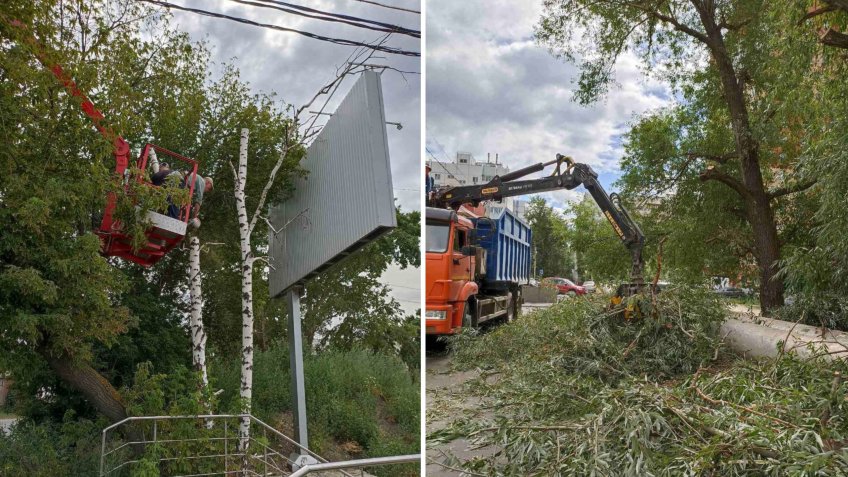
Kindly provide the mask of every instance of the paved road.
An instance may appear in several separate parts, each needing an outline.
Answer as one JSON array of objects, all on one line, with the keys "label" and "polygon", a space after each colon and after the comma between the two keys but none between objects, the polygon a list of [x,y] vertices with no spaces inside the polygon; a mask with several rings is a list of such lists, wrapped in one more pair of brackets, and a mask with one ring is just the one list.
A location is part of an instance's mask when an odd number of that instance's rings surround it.
[{"label": "paved road", "polygon": [[7,432],[10,428],[16,421],[18,419],[14,418],[8,418],[6,419],[0,419],[0,431],[5,432]]},{"label": "paved road", "polygon": [[[447,427],[455,420],[460,418],[473,419],[489,419],[493,417],[492,413],[485,408],[485,397],[475,395],[468,390],[467,384],[479,377],[479,371],[454,371],[451,365],[451,356],[444,348],[437,345],[427,351],[425,384],[426,390],[426,427],[428,434]],[[426,471],[427,477],[455,477],[465,475],[438,464],[445,460],[445,454],[453,455],[461,460],[489,456],[495,453],[498,449],[493,447],[475,448],[466,439],[458,439],[447,443],[427,446],[426,455],[428,461]],[[526,313],[550,306],[550,304],[525,304],[521,313]]]}]

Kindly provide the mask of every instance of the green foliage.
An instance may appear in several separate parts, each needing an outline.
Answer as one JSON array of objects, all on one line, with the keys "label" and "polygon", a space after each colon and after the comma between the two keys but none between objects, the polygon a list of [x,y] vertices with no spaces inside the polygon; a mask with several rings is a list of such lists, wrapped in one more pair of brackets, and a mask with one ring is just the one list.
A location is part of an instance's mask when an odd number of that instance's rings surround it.
[{"label": "green foliage", "polygon": [[839,293],[829,293],[826,289],[807,293],[799,293],[794,299],[792,303],[778,310],[776,317],[786,321],[837,330],[848,331],[848,297]]},{"label": "green foliage", "polygon": [[513,363],[522,368],[544,363],[566,373],[587,376],[610,382],[630,375],[650,375],[656,380],[694,371],[701,364],[712,357],[718,345],[717,334],[719,325],[726,317],[724,306],[715,295],[702,288],[674,288],[655,295],[637,295],[621,306],[638,307],[643,317],[624,321],[619,309],[607,310],[608,296],[598,295],[563,301],[541,312],[530,314],[515,323],[500,327],[480,338],[454,344],[455,360],[459,367],[475,366],[510,367]]},{"label": "green foliage", "polygon": [[[420,398],[417,377],[410,374],[407,368],[394,354],[374,353],[362,350],[340,351],[330,350],[304,356],[308,420],[310,428],[310,448],[320,454],[346,442],[353,441],[364,449],[363,457],[418,452],[418,438],[420,430]],[[256,351],[254,362],[253,414],[265,422],[290,426],[291,399],[288,349],[277,344],[266,351]],[[238,411],[240,358],[235,357],[230,359],[217,358],[211,363],[213,388],[225,390],[220,396],[220,410]]]},{"label": "green foliage", "polygon": [[532,197],[525,215],[533,234],[533,251],[536,270],[542,270],[545,277],[560,277],[569,276],[573,265],[568,248],[567,225],[564,219],[546,203],[545,199],[538,197]]},{"label": "green foliage", "polygon": [[44,477],[62,476],[77,477],[96,475],[99,470],[100,429],[106,425],[104,420],[93,421],[79,418],[72,412],[68,412],[61,422],[37,424],[28,420],[16,424],[10,435],[0,432],[0,475]]},{"label": "green foliage", "polygon": [[[536,31],[537,41],[556,55],[581,66],[575,98],[584,104],[600,99],[613,81],[616,62],[626,53],[639,56],[646,74],[667,84],[676,101],[666,109],[652,111],[637,120],[626,138],[620,186],[648,209],[644,226],[666,237],[664,256],[670,276],[679,281],[697,282],[710,275],[727,276],[734,280],[756,281],[758,247],[750,223],[756,222],[750,211],[751,202],[726,185],[743,178],[736,141],[718,62],[716,48],[706,47],[704,14],[716,18],[731,67],[742,87],[749,131],[744,133],[756,143],[756,165],[768,191],[776,192],[770,202],[780,236],[785,280],[794,292],[812,296],[822,290],[819,301],[845,283],[844,274],[845,183],[846,119],[848,88],[843,80],[848,66],[837,52],[816,42],[815,29],[827,25],[839,29],[848,24],[844,11],[811,20],[804,19],[809,1],[692,3],[675,0],[649,4],[571,0],[549,0]],[[819,185],[802,193],[780,194],[815,180]],[[719,182],[709,180],[717,170],[726,176]]]},{"label": "green foliage", "polygon": [[416,316],[404,316],[399,303],[390,296],[390,288],[378,280],[393,262],[403,268],[420,266],[419,236],[420,232],[420,212],[414,211],[407,213],[397,210],[398,227],[376,241],[315,278],[307,282],[302,303],[304,315],[304,337],[307,344],[313,344],[320,335],[319,347],[342,350],[365,348],[377,352],[400,355],[410,368],[417,369],[420,361],[420,319]]},{"label": "green foliage", "polygon": [[427,440],[436,443],[465,437],[472,445],[499,449],[493,456],[462,461],[452,456],[445,463],[482,475],[730,475],[841,475],[848,464],[848,450],[843,447],[848,431],[845,413],[847,384],[840,378],[848,369],[845,361],[801,361],[788,354],[777,360],[751,362],[729,357],[716,361],[717,325],[725,316],[724,306],[704,290],[679,290],[657,294],[656,318],[651,318],[651,303],[643,304],[648,316],[632,323],[621,323],[619,317],[607,316],[593,301],[573,300],[532,314],[478,338],[464,340],[455,352],[461,367],[484,363],[491,366],[470,387],[495,414],[484,420],[457,419],[451,426],[430,434]]},{"label": "green foliage", "polygon": [[[578,256],[579,274],[584,279],[590,279],[608,281],[622,280],[630,276],[631,270],[631,259],[629,253],[606,218],[602,216],[597,204],[590,196],[584,196],[583,200],[574,204],[570,210],[571,216],[569,223],[569,235],[573,250],[577,252]],[[633,217],[638,221],[640,217]]]}]

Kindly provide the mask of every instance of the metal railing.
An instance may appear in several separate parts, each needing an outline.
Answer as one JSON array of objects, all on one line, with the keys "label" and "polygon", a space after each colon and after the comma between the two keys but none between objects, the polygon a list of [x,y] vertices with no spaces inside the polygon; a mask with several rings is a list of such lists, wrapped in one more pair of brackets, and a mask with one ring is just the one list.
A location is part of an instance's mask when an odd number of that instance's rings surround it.
[{"label": "metal railing", "polygon": [[[230,475],[274,477],[291,475],[292,455],[311,455],[319,464],[307,465],[293,474],[299,476],[317,470],[337,470],[376,465],[386,465],[412,461],[421,456],[400,456],[329,463],[326,459],[304,447],[286,435],[249,414],[225,414],[220,415],[162,416],[144,416],[130,417],[107,427],[102,431],[100,477],[122,477],[129,474],[131,469],[146,468],[157,471],[159,475],[177,477],[226,476]],[[249,438],[243,447],[238,429],[243,418],[250,422]],[[109,439],[120,428],[124,428],[124,439]],[[345,471],[340,472],[347,477],[353,477]]]},{"label": "metal railing", "polygon": [[420,462],[421,458],[420,454],[383,457],[353,460],[327,463],[308,465],[303,467],[288,476],[290,477],[301,477],[312,472],[358,468],[376,466],[416,462]]}]

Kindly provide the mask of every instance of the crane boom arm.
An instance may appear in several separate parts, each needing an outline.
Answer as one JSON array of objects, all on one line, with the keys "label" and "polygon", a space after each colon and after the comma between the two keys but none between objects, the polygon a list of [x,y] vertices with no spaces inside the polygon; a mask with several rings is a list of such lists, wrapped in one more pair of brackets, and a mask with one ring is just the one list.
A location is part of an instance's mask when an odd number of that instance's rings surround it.
[{"label": "crane boom arm", "polygon": [[[470,203],[476,206],[482,201],[491,200],[499,201],[504,198],[564,189],[570,190],[582,185],[586,188],[626,248],[630,251],[632,259],[632,281],[637,284],[643,283],[643,273],[644,263],[642,256],[645,238],[641,230],[623,206],[617,194],[608,194],[597,179],[597,174],[588,165],[573,162],[571,158],[558,154],[556,160],[537,164],[494,178],[487,184],[443,188],[435,192],[433,204],[438,207],[457,209],[463,204]],[[556,163],[556,169],[552,175],[535,179],[515,180],[538,171]]]}]

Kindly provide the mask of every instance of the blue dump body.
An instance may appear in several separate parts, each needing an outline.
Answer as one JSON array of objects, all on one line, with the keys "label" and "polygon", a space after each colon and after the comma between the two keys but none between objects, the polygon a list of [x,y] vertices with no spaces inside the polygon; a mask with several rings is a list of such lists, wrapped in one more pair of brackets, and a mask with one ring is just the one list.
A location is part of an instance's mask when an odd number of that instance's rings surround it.
[{"label": "blue dump body", "polygon": [[[505,207],[498,215],[490,220],[482,219],[475,219],[475,226],[478,231],[479,245],[486,249],[487,253],[486,266],[486,281],[503,281],[517,283],[525,283],[529,281],[531,270],[531,246],[532,232],[529,226]],[[490,231],[494,225],[494,232]]]}]

